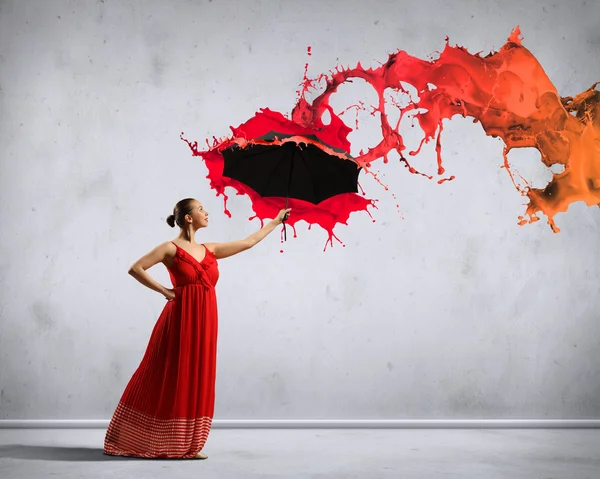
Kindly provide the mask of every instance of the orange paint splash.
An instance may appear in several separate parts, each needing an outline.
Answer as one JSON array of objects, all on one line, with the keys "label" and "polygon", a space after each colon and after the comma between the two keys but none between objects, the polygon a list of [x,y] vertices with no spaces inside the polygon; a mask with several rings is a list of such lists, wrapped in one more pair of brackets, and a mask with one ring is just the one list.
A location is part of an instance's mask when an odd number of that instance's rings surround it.
[{"label": "orange paint splash", "polygon": [[[402,51],[392,54],[384,65],[375,69],[364,69],[359,64],[353,69],[338,69],[326,79],[325,91],[310,104],[301,98],[292,113],[292,121],[317,129],[324,126],[320,118],[326,110],[332,115],[329,99],[339,86],[353,78],[361,78],[376,91],[380,103],[374,108],[379,114],[381,126],[381,141],[354,159],[363,167],[381,158],[386,164],[389,153],[395,150],[411,172],[432,178],[415,170],[406,160],[404,143],[399,129],[400,119],[394,127],[389,123],[384,94],[387,89],[405,93],[402,82],[413,85],[420,98],[403,107],[392,101],[392,108],[399,110],[400,117],[419,108],[427,111],[414,114],[424,133],[420,148],[407,154],[415,157],[423,144],[435,139],[438,165],[437,175],[443,175],[441,139],[442,121],[457,115],[469,117],[480,123],[487,135],[500,138],[505,142],[504,166],[513,178],[507,156],[510,149],[532,147],[539,151],[545,166],[563,165],[564,171],[552,174],[552,179],[545,188],[519,187],[513,179],[513,184],[529,201],[525,214],[519,218],[521,224],[538,221],[537,213],[542,212],[555,232],[559,231],[553,218],[557,213],[566,211],[571,203],[582,200],[588,205],[600,205],[600,92],[595,90],[597,83],[576,97],[561,97],[536,58],[521,44],[520,27],[516,27],[500,50],[484,57],[469,53],[464,47],[451,47],[446,37],[446,46],[437,59],[425,62]],[[437,183],[452,180],[452,176],[440,179]],[[322,75],[312,82],[323,80]]]}]

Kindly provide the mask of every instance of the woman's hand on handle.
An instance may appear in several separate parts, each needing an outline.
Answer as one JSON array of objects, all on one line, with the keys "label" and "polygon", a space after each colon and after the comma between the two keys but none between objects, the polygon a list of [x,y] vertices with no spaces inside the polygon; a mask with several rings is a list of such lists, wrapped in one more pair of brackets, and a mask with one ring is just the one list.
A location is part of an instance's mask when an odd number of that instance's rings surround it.
[{"label": "woman's hand on handle", "polygon": [[274,220],[275,221],[279,224],[288,219],[291,208],[286,208],[288,209],[282,209]]}]

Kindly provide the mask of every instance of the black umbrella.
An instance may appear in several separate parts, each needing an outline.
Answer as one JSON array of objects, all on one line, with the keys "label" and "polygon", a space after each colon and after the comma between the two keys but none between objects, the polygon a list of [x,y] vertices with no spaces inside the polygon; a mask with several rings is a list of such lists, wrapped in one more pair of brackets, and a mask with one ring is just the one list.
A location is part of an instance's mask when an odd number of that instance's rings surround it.
[{"label": "black umbrella", "polygon": [[[319,147],[311,143],[298,143],[292,140],[281,145],[261,144],[249,144],[244,147],[234,146],[223,150],[224,164],[223,175],[247,185],[263,197],[286,197],[286,209],[290,198],[300,199],[316,205],[328,198],[344,193],[357,193],[360,168],[346,153],[323,144],[315,136],[304,136],[333,150],[343,152],[347,159],[329,154]],[[257,139],[267,141],[293,136],[272,132]],[[284,238],[286,233],[284,223]]]}]

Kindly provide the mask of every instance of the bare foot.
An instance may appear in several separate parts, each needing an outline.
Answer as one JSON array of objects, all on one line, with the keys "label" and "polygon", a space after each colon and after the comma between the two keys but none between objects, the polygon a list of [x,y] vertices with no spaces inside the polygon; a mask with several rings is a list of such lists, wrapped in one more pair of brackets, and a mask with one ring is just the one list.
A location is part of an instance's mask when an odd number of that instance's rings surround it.
[{"label": "bare foot", "polygon": [[207,459],[208,457],[208,456],[204,454],[199,451],[195,456],[196,459]]}]

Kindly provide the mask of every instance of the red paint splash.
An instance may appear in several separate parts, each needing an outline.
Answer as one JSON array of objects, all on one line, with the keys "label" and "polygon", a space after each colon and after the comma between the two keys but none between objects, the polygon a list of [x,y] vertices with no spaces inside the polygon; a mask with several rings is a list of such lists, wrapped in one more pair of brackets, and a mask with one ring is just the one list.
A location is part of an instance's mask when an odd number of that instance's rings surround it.
[{"label": "red paint splash", "polygon": [[[345,126],[341,120],[333,122],[324,129],[315,130],[295,123],[285,118],[282,114],[265,108],[244,124],[236,128],[231,128],[233,133],[232,137],[221,139],[214,139],[208,150],[203,151],[199,150],[197,142],[190,142],[182,137],[188,144],[195,156],[201,156],[206,164],[211,188],[224,197],[225,214],[231,217],[231,213],[227,209],[227,197],[225,187],[232,187],[240,195],[248,195],[252,203],[252,207],[255,214],[250,220],[258,218],[263,225],[265,219],[274,218],[285,205],[285,198],[263,197],[244,184],[230,178],[223,176],[224,160],[221,152],[235,144],[243,147],[249,144],[281,144],[291,141],[301,143],[313,143],[330,154],[345,158],[344,152],[349,153],[350,144],[345,137],[351,130]],[[342,241],[332,232],[337,224],[346,224],[351,213],[361,211],[368,211],[368,206],[375,206],[374,201],[355,193],[345,193],[326,199],[317,205],[290,197],[288,206],[293,210],[286,224],[292,227],[296,238],[295,224],[302,220],[310,224],[317,224],[328,232],[327,244],[333,245],[333,240]],[[266,141],[257,139],[272,131],[291,136],[274,141]],[[307,138],[308,135],[315,135],[319,141]]]},{"label": "red paint splash", "polygon": [[[433,176],[417,171],[406,158],[418,155],[423,144],[435,139],[438,177],[444,174],[441,136],[444,120],[459,114],[480,123],[487,135],[500,138],[505,142],[504,165],[516,187],[529,201],[525,214],[519,218],[521,225],[539,220],[537,213],[543,212],[555,233],[559,231],[552,219],[556,213],[566,211],[571,203],[582,200],[589,205],[600,204],[600,92],[595,90],[596,85],[574,97],[561,97],[537,60],[521,43],[520,30],[517,26],[501,49],[483,57],[468,52],[464,47],[450,46],[446,37],[446,46],[437,59],[428,61],[411,56],[402,50],[390,55],[386,63],[375,69],[365,69],[359,64],[354,68],[337,68],[332,73],[309,80],[306,66],[297,103],[289,120],[279,113],[264,109],[238,128],[231,128],[234,136],[214,141],[206,151],[200,151],[196,142],[188,143],[194,154],[202,157],[208,168],[211,187],[226,200],[225,187],[231,186],[240,194],[248,194],[258,219],[273,218],[282,206],[282,199],[260,197],[244,185],[222,176],[223,158],[220,152],[233,144],[244,145],[272,130],[295,136],[280,141],[307,141],[304,135],[314,135],[331,148],[328,153],[341,155],[339,149],[350,154],[350,144],[347,137],[351,130],[339,117],[350,108],[365,108],[360,101],[336,115],[328,102],[339,86],[356,78],[361,78],[377,92],[379,104],[373,107],[373,114],[379,114],[381,129],[381,140],[366,152],[361,152],[354,160],[379,181],[370,168],[372,162],[381,159],[387,164],[391,152],[396,152],[409,171],[433,180]],[[337,223],[346,224],[351,212],[366,211],[374,202],[356,194],[347,194],[329,199],[317,206],[290,199],[293,214],[288,223],[293,226],[300,220],[319,225],[329,233],[328,243],[332,244],[333,230]],[[536,147],[545,166],[562,165],[565,169],[560,173],[552,173],[552,179],[544,189],[517,186],[506,155],[512,148]],[[423,131],[423,137],[417,150],[407,152],[399,129],[403,116],[413,113]],[[417,90],[418,100],[411,99],[404,108],[394,101],[386,102],[385,92],[407,93],[402,83],[411,84]],[[305,94],[321,81],[325,82],[324,91],[309,104]],[[394,126],[389,122],[386,106],[397,109],[400,115]],[[455,178],[451,176],[438,179],[439,184]],[[321,119],[326,112],[330,122],[326,125]]]}]

